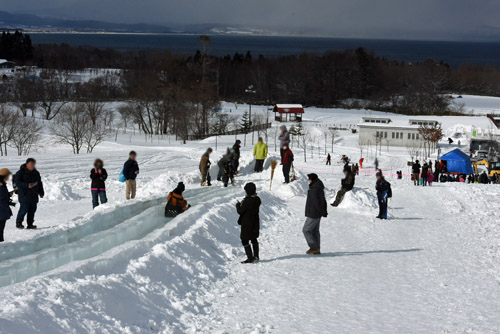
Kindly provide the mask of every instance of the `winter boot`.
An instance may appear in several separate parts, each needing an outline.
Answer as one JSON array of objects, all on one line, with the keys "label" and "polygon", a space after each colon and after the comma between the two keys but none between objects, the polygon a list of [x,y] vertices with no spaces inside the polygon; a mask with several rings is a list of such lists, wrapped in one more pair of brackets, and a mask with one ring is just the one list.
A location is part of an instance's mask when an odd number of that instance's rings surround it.
[{"label": "winter boot", "polygon": [[320,255],[321,253],[319,248],[317,249],[309,249],[306,253],[306,254],[311,255]]},{"label": "winter boot", "polygon": [[245,252],[247,256],[247,260],[240,262],[243,264],[249,263],[253,263],[254,261],[254,259],[252,251],[252,247],[250,245],[246,245],[245,247],[244,245]]},{"label": "winter boot", "polygon": [[27,224],[27,229],[35,229],[38,227],[35,225],[33,225],[34,221],[28,221]]},{"label": "winter boot", "polygon": [[259,257],[259,243],[255,243],[251,245],[253,246],[253,254],[254,262],[258,262],[260,260]]},{"label": "winter boot", "polygon": [[24,229],[23,221],[21,220],[17,220],[16,223],[16,228],[23,229]]}]

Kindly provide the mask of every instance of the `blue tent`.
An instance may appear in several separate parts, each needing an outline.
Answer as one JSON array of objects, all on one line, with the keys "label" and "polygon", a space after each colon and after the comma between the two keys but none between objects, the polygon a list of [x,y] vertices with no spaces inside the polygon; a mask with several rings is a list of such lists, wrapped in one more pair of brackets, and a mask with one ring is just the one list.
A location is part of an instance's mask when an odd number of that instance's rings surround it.
[{"label": "blue tent", "polygon": [[453,173],[457,173],[469,175],[470,174],[474,174],[470,158],[469,156],[459,149],[457,148],[443,155],[439,160],[447,161],[447,168],[448,172]]}]

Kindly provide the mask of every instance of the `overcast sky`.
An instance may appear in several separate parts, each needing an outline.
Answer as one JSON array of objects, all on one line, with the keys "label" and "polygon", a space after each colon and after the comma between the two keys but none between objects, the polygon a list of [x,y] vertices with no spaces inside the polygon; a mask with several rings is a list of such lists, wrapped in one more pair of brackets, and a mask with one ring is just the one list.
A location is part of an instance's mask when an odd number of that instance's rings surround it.
[{"label": "overcast sky", "polygon": [[174,0],[0,0],[0,10],[28,13],[74,19],[92,19],[124,23],[136,22],[162,24],[192,24],[209,23],[250,26],[278,30],[285,32],[325,35],[338,37],[460,39],[500,37],[500,0]]}]

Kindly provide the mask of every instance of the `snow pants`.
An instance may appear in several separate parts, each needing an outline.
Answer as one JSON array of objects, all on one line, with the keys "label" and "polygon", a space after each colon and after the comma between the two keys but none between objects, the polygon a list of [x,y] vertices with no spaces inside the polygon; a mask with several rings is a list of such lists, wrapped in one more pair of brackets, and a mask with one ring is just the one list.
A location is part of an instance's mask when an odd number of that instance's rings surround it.
[{"label": "snow pants", "polygon": [[17,221],[23,221],[25,216],[27,215],[27,221],[29,224],[34,222],[35,213],[37,209],[37,204],[35,203],[20,203],[20,208],[17,217]]},{"label": "snow pants", "polygon": [[413,177],[414,185],[418,186],[419,184],[419,173],[413,173]]},{"label": "snow pants", "polygon": [[320,224],[321,218],[316,218],[318,219],[307,217],[305,223],[303,227],[303,233],[307,243],[312,250],[320,249]]},{"label": "snow pants", "polygon": [[287,184],[290,182],[290,174],[291,164],[283,164],[283,166],[282,168],[285,181]]},{"label": "snow pants", "polygon": [[254,171],[259,173],[263,171],[264,160],[257,159],[259,160],[256,160]]},{"label": "snow pants", "polygon": [[377,192],[377,195],[379,207],[379,213],[378,217],[385,219],[387,219],[388,203],[387,192],[385,191],[383,192]]}]

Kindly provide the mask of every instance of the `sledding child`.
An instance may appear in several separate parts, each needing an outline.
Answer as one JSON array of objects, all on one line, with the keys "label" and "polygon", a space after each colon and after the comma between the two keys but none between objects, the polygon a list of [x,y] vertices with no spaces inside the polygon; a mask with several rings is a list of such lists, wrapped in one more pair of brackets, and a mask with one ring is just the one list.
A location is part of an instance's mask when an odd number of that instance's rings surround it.
[{"label": "sledding child", "polygon": [[108,202],[107,201],[105,182],[108,176],[106,170],[103,166],[103,161],[100,159],[96,159],[94,163],[94,167],[90,173],[90,177],[92,181],[91,184],[91,188],[92,200],[93,208],[99,206],[99,198],[102,205]]},{"label": "sledding child", "polygon": [[12,216],[12,212],[10,208],[13,205],[10,199],[13,193],[8,191],[7,187],[7,183],[11,174],[10,170],[6,168],[2,168],[4,169],[0,169],[0,242],[4,242],[4,230],[6,222]]},{"label": "sledding child", "polygon": [[173,191],[168,194],[166,207],[165,208],[165,217],[175,217],[179,214],[184,212],[191,207],[183,197],[183,193],[185,189],[183,182],[179,182],[177,186]]},{"label": "sledding child", "polygon": [[[250,182],[245,185],[244,189],[247,195],[242,202],[237,202],[236,207],[237,211],[240,216],[237,223],[241,226],[241,231],[240,238],[244,247],[247,259],[241,263],[253,263],[259,261],[259,247],[258,240],[260,227],[259,210],[261,203],[261,201],[256,192],[256,187],[254,183]],[[251,240],[252,245],[249,244]]]}]

